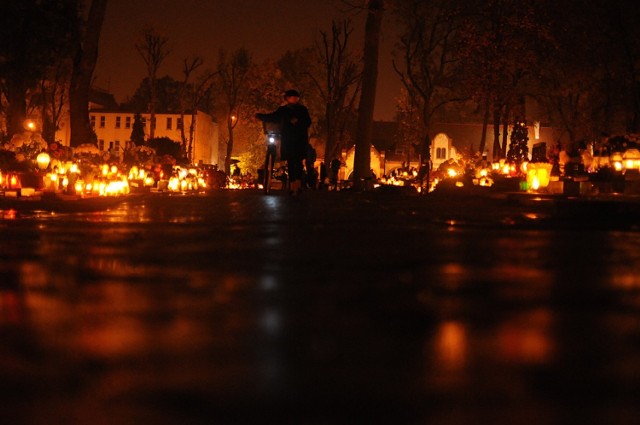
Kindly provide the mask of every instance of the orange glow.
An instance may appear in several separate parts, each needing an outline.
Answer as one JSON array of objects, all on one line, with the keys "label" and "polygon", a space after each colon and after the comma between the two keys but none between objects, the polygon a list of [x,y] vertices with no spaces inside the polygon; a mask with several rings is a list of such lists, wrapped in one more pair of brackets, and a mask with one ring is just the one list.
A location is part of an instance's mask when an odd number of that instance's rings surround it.
[{"label": "orange glow", "polygon": [[466,365],[467,351],[467,333],[465,327],[459,322],[453,321],[449,321],[441,324],[436,337],[436,353],[440,366],[452,370],[462,369]]},{"label": "orange glow", "polygon": [[24,123],[24,128],[29,131],[34,131],[36,128],[35,122],[32,120],[26,120]]},{"label": "orange glow", "polygon": [[521,316],[504,324],[498,333],[498,342],[501,355],[506,359],[512,362],[521,363],[540,363],[548,361],[553,352],[552,345],[552,341],[549,334],[549,328],[551,324],[551,317],[548,311],[542,310],[537,310]]}]

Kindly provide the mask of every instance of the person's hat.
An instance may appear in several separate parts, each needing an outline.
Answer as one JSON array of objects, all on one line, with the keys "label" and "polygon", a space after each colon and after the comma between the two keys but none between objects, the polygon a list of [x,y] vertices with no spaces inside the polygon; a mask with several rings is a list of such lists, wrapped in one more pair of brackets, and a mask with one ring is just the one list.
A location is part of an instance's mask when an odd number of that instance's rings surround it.
[{"label": "person's hat", "polygon": [[292,90],[287,90],[284,95],[285,98],[290,97],[294,97],[292,96],[299,97],[300,97],[300,93],[296,90],[290,89]]}]

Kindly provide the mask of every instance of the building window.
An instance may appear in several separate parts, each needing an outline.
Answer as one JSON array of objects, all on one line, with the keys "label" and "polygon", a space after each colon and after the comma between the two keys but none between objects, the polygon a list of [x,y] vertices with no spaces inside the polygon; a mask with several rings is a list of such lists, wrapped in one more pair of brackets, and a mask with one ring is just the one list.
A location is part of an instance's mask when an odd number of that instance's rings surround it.
[{"label": "building window", "polygon": [[96,120],[96,119],[95,115],[91,115],[90,118],[90,124],[92,128],[95,128]]},{"label": "building window", "polygon": [[442,148],[444,147],[440,148],[437,148],[436,151],[436,159],[446,159],[446,148]]},{"label": "building window", "polygon": [[100,128],[105,128],[106,124],[106,117],[104,116],[100,116]]},{"label": "building window", "polygon": [[131,127],[131,117],[127,116],[129,117],[125,117],[125,127],[126,129],[130,129]]},{"label": "building window", "polygon": [[172,128],[172,118],[170,117],[168,117],[166,123],[166,128],[167,130],[171,130]]},{"label": "building window", "polygon": [[121,127],[121,118],[120,116],[116,116],[115,121],[115,128],[119,128],[118,129]]},{"label": "building window", "polygon": [[121,141],[117,140],[115,142],[115,151],[118,152],[120,151],[120,142]]},{"label": "building window", "polygon": [[109,147],[108,151],[111,152],[113,150],[114,146],[114,142],[112,141],[109,142]]},{"label": "building window", "polygon": [[182,129],[183,127],[183,123],[182,118],[177,118],[177,127],[178,129]]},{"label": "building window", "polygon": [[104,151],[105,143],[105,141],[103,139],[99,139],[101,140],[98,140],[98,147],[100,151]]}]

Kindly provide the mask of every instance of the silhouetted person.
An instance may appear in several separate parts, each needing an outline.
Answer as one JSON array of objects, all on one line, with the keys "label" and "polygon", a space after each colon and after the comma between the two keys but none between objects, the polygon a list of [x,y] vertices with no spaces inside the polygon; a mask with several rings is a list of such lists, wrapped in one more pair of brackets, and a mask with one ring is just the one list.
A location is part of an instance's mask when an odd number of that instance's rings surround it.
[{"label": "silhouetted person", "polygon": [[239,166],[237,165],[235,165],[232,175],[235,177],[239,177],[241,175],[241,171]]},{"label": "silhouetted person", "polygon": [[317,183],[317,179],[318,175],[314,165],[317,157],[316,149],[309,143],[305,160],[306,180],[306,184],[308,188],[316,189]]},{"label": "silhouetted person", "polygon": [[306,158],[309,141],[308,134],[308,130],[311,124],[311,119],[307,108],[299,103],[300,95],[298,91],[294,90],[287,90],[284,95],[286,104],[280,107],[272,113],[260,113],[256,114],[256,118],[264,122],[276,123],[280,127],[281,147],[281,158],[287,162],[290,184],[290,191],[292,195],[297,195],[301,189],[304,176],[303,160]]},{"label": "silhouetted person", "polygon": [[334,158],[330,163],[330,172],[331,170],[330,178],[330,182],[331,184],[334,188],[336,191],[338,188],[338,177],[339,171],[341,164],[340,160],[336,158]]}]

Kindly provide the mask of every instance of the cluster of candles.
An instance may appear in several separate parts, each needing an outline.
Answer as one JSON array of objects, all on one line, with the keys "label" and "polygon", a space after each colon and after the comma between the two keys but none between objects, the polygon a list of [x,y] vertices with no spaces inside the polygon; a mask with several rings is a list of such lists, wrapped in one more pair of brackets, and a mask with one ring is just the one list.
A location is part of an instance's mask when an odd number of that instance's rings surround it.
[{"label": "cluster of candles", "polygon": [[199,174],[197,170],[192,168],[188,169],[181,167],[175,167],[173,174],[169,179],[167,189],[172,192],[177,192],[194,191],[206,187],[206,183],[203,177]]},{"label": "cluster of candles", "polygon": [[45,191],[73,193],[83,196],[112,196],[128,194],[130,189],[127,176],[120,172],[117,166],[105,164],[101,167],[100,175],[95,176],[90,180],[86,180],[81,176],[78,165],[74,163],[66,162],[54,167],[52,171],[46,174],[45,181]]}]

